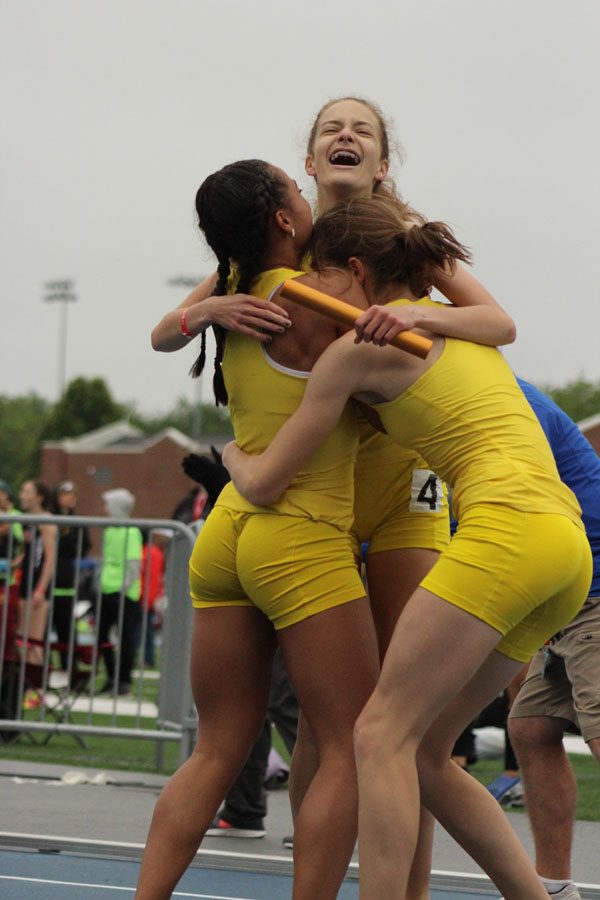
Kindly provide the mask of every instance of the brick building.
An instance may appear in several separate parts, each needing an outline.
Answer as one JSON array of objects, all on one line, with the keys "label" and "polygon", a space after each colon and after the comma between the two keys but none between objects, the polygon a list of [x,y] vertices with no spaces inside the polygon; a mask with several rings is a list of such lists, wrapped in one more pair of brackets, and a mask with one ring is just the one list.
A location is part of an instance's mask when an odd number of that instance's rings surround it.
[{"label": "brick building", "polygon": [[198,443],[176,429],[168,428],[152,436],[144,435],[142,431],[125,421],[119,421],[78,437],[44,442],[42,451],[41,479],[52,487],[64,480],[72,480],[77,486],[79,497],[77,512],[82,515],[103,515],[102,493],[110,488],[125,487],[136,496],[136,504],[133,515],[137,517],[170,518],[175,507],[196,484],[183,473],[181,459],[190,452],[210,453],[210,443],[220,450],[230,438],[214,436]]},{"label": "brick building", "polygon": [[[196,484],[182,472],[181,459],[190,452],[210,453],[210,443],[220,450],[230,438],[226,436],[214,436],[197,443],[176,429],[169,428],[149,437],[126,421],[119,421],[76,438],[66,438],[59,441],[49,441],[43,443],[41,479],[53,487],[63,480],[74,480],[79,492],[78,512],[82,515],[103,515],[102,493],[110,488],[127,487],[136,497],[135,517],[170,518],[175,507]],[[578,423],[581,430],[600,456],[600,413]]]}]

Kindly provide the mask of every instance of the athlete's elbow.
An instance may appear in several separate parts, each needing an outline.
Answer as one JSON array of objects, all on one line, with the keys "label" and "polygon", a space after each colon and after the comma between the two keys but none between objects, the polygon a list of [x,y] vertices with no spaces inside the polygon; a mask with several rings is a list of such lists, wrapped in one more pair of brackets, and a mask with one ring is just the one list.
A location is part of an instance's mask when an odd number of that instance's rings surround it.
[{"label": "athlete's elbow", "polygon": [[254,480],[247,485],[243,493],[247,500],[256,506],[265,507],[275,504],[281,497],[283,490],[278,490],[276,486],[271,483],[263,483],[258,480]]},{"label": "athlete's elbow", "polygon": [[154,351],[163,352],[170,352],[182,346],[181,342],[177,339],[174,340],[168,336],[158,324],[151,333],[151,346]]},{"label": "athlete's elbow", "polygon": [[154,351],[161,351],[162,347],[161,341],[156,327],[151,333],[151,346]]},{"label": "athlete's elbow", "polygon": [[495,311],[491,320],[486,334],[476,339],[480,342],[491,346],[500,347],[511,344],[515,341],[517,335],[516,326],[511,317],[505,314],[500,315]]},{"label": "athlete's elbow", "polygon": [[516,325],[514,321],[511,317],[507,315],[506,317],[505,330],[505,337],[504,344],[512,344],[516,340],[517,334],[517,330]]},{"label": "athlete's elbow", "polygon": [[[242,484],[235,484],[240,493],[250,502],[256,506],[263,507],[270,506],[276,503],[285,491],[286,485],[273,477],[271,472],[255,471],[251,473],[247,472]],[[260,469],[260,465],[256,465],[254,469]],[[234,484],[237,482],[234,477]]]}]

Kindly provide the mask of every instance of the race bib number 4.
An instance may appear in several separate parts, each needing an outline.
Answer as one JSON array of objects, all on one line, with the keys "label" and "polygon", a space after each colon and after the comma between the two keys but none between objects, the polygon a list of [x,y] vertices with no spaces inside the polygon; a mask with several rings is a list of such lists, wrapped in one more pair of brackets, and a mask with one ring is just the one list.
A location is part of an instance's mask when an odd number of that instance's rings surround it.
[{"label": "race bib number 4", "polygon": [[444,503],[444,493],[441,479],[432,471],[424,469],[415,469],[412,476],[411,497],[409,508],[410,512],[426,512],[437,513],[441,511]]}]

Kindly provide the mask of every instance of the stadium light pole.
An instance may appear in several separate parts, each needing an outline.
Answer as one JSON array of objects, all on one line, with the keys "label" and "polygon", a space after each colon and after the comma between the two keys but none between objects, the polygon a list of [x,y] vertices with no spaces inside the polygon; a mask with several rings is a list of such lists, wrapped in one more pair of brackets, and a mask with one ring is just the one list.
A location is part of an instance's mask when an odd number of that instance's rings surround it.
[{"label": "stadium light pole", "polygon": [[61,304],[61,311],[59,325],[58,370],[58,400],[62,397],[65,389],[66,377],[67,340],[68,320],[68,305],[78,300],[74,287],[74,281],[69,279],[44,282],[45,293],[44,302],[56,302]]},{"label": "stadium light pole", "polygon": [[[192,433],[190,436],[197,441],[201,439],[203,431],[204,421],[204,417],[202,405],[202,389],[203,373],[196,379],[194,379],[194,401],[192,421]],[[193,277],[181,275],[168,279],[167,284],[173,287],[181,287],[191,289],[198,285],[206,276]]]}]

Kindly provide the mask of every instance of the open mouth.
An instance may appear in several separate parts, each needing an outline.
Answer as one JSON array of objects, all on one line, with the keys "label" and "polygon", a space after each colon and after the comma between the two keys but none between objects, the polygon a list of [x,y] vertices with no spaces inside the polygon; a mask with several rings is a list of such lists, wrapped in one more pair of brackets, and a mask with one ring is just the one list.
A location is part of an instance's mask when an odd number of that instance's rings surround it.
[{"label": "open mouth", "polygon": [[357,154],[350,150],[337,150],[329,158],[329,163],[336,166],[353,167],[360,165],[360,158]]}]

